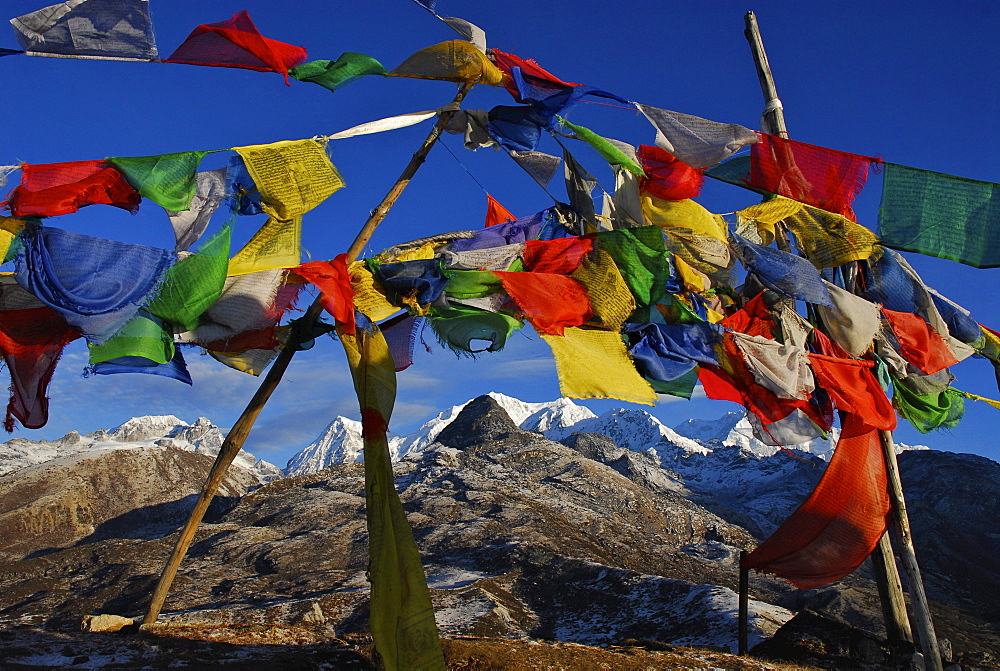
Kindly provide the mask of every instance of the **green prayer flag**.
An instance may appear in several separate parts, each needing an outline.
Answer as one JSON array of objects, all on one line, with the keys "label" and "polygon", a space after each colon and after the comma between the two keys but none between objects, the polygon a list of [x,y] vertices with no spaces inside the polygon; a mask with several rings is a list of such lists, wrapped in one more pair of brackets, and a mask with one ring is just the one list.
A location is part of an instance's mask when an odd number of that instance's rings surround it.
[{"label": "green prayer flag", "polygon": [[697,366],[677,379],[670,381],[664,381],[646,378],[655,391],[659,394],[668,394],[690,400],[695,386],[698,381],[698,368]]},{"label": "green prayer flag", "polygon": [[909,421],[920,433],[926,433],[937,428],[952,428],[960,422],[964,414],[964,397],[954,389],[948,388],[939,393],[919,394],[910,390],[893,377],[893,404],[899,414]]},{"label": "green prayer flag", "polygon": [[638,307],[653,305],[664,294],[669,272],[667,262],[667,252],[664,245],[662,229],[656,226],[646,226],[596,233],[598,246],[611,254],[626,283],[634,296]]},{"label": "green prayer flag", "polygon": [[558,116],[559,121],[571,129],[579,138],[592,146],[609,164],[618,165],[639,177],[646,177],[645,173],[640,165],[606,139],[585,127],[573,124]]},{"label": "green prayer flag", "polygon": [[[435,310],[434,314],[429,320],[430,325],[440,343],[458,354],[474,354],[485,351],[500,351],[505,345],[506,341],[515,330],[520,329],[523,325],[520,321],[508,315],[470,308],[453,307],[446,310]],[[484,348],[474,349],[471,342],[475,340],[491,343]]]},{"label": "green prayer flag", "polygon": [[333,91],[363,76],[370,75],[388,76],[388,71],[378,61],[371,57],[360,53],[350,52],[345,52],[336,61],[322,60],[312,61],[290,69],[288,74],[297,80],[315,83]]},{"label": "green prayer flag", "polygon": [[112,157],[105,160],[121,172],[129,184],[142,196],[170,210],[177,211],[187,211],[196,192],[197,186],[195,174],[202,159],[209,151],[193,151],[150,156],[132,157]]},{"label": "green prayer flag", "polygon": [[445,288],[445,292],[448,297],[460,300],[474,298],[479,298],[503,291],[502,285],[497,275],[493,271],[470,270],[458,270],[446,269],[445,274],[450,279]]},{"label": "green prayer flag", "polygon": [[182,259],[168,269],[154,299],[147,306],[149,312],[180,327],[184,332],[195,328],[202,313],[218,300],[224,288],[229,262],[231,227],[227,226],[202,244],[198,251]]},{"label": "green prayer flag", "polygon": [[969,179],[889,163],[885,163],[882,198],[878,221],[883,244],[895,249],[920,253],[960,262],[978,268],[1000,267],[1000,184]]},{"label": "green prayer flag", "polygon": [[171,335],[165,332],[161,324],[156,320],[139,313],[125,324],[116,334],[100,345],[88,344],[91,365],[108,361],[122,357],[140,357],[156,364],[166,364],[174,357],[175,347]]}]

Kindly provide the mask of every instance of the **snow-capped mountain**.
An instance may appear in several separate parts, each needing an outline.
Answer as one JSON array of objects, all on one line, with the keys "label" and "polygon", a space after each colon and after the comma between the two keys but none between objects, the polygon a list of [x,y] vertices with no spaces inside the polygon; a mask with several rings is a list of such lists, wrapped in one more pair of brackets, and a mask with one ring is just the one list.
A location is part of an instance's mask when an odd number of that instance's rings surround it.
[{"label": "snow-capped mountain", "polygon": [[[315,472],[334,464],[363,462],[363,446],[361,422],[338,416],[326,428],[320,436],[288,461],[285,471],[286,476],[292,476]],[[576,404],[564,397],[551,402],[534,403],[526,402],[499,393],[491,392],[487,395],[494,399],[518,425],[527,430],[543,432],[547,435],[567,435],[572,432],[570,428],[582,421],[597,417],[587,408]],[[403,436],[391,436],[389,440],[390,454],[394,460],[423,452],[466,406],[468,402],[446,409],[422,425],[416,432]]]},{"label": "snow-capped mountain", "polygon": [[[90,434],[82,435],[75,430],[55,441],[34,441],[18,438],[0,444],[0,475],[69,455],[128,449],[160,449],[173,448],[213,456],[217,455],[224,439],[223,432],[206,418],[200,416],[194,424],[189,424],[172,415],[134,417],[110,431],[100,429]],[[233,461],[234,465],[251,472],[262,484],[282,477],[281,469],[242,450]]]},{"label": "snow-capped mountain", "polygon": [[319,471],[334,463],[352,463],[363,460],[362,422],[338,416],[326,427],[320,436],[289,460],[285,469],[285,475],[290,477]]}]

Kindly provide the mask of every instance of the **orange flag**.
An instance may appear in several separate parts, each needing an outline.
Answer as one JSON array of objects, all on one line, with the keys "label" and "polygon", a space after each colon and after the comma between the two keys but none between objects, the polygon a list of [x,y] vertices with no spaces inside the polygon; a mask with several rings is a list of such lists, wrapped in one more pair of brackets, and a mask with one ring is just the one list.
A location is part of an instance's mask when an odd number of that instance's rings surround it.
[{"label": "orange flag", "polygon": [[487,194],[488,200],[488,206],[485,227],[488,227],[516,220],[517,218],[497,201],[491,195]]}]

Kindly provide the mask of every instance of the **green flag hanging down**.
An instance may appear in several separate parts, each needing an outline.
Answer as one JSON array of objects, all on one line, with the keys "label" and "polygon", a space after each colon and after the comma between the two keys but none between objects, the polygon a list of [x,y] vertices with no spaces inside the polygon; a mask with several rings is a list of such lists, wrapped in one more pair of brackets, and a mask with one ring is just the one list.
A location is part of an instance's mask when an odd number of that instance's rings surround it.
[{"label": "green flag hanging down", "polygon": [[895,249],[921,253],[960,262],[978,268],[1000,267],[1000,184],[957,177],[889,163],[884,163],[885,172],[879,219],[880,234],[884,245]]}]

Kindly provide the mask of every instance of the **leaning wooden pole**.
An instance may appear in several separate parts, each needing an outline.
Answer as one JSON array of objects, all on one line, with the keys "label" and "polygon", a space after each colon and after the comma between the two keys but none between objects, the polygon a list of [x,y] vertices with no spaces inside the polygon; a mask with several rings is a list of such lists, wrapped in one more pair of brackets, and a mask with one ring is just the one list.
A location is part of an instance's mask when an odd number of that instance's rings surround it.
[{"label": "leaning wooden pole", "polygon": [[925,668],[935,671],[943,671],[943,664],[929,606],[916,556],[908,519],[892,434],[888,431],[881,429],[880,434],[884,457],[893,518],[895,522],[901,562],[907,577],[907,582],[911,598],[911,605],[917,629],[919,644],[924,656]]},{"label": "leaning wooden pole", "polygon": [[[901,556],[911,589],[914,604],[915,618],[920,629],[920,641],[928,641],[922,648],[928,660],[928,669],[941,670],[941,659],[910,535],[903,494],[890,432],[882,431],[882,444],[891,446],[885,449],[885,459],[894,518],[900,533],[900,541],[904,546]],[[888,637],[892,643],[913,641],[898,572],[887,531],[872,556]],[[745,15],[745,35],[751,48],[765,102],[762,127],[773,135],[789,138],[781,104],[766,54],[755,14],[751,11]],[[777,227],[777,243],[787,250],[788,243],[781,228]]]},{"label": "leaning wooden pole", "polygon": [[[241,449],[255,421],[279,383],[299,345],[312,337],[312,330],[322,310],[322,306],[318,297],[302,318],[295,321],[288,341],[270,368],[258,389],[225,439],[192,511],[160,576],[143,623],[148,624],[156,622],[180,565],[190,546],[205,514],[229,467]],[[423,162],[461,102],[474,85],[474,81],[462,84],[450,106],[453,110],[441,113],[432,131],[414,154],[398,179],[362,227],[347,253],[347,263],[357,260],[377,227],[384,219]]]}]

